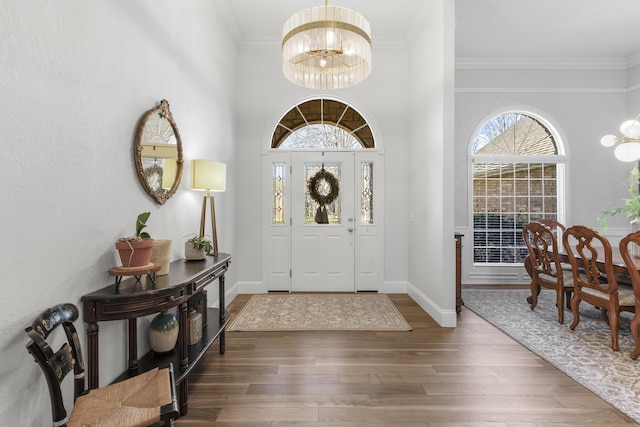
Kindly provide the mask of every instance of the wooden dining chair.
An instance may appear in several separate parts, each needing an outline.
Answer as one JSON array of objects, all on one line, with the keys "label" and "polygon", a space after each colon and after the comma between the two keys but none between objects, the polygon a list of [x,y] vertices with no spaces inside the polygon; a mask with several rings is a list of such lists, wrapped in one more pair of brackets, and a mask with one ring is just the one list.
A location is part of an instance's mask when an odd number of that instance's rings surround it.
[{"label": "wooden dining chair", "polygon": [[[635,244],[640,245],[640,231],[637,231],[624,237],[619,244],[619,249],[628,271],[628,276],[631,282],[633,291],[634,299],[636,307],[640,304],[640,274],[631,254],[630,247],[631,244]],[[630,326],[635,343],[635,348],[630,354],[632,359],[636,360],[640,354],[640,310],[636,310]]]},{"label": "wooden dining chair", "polygon": [[558,312],[558,322],[563,325],[564,321],[565,295],[569,299],[573,290],[573,279],[572,272],[563,269],[560,261],[558,240],[556,234],[550,226],[537,222],[530,222],[522,229],[523,237],[529,252],[529,263],[531,282],[530,287],[531,295],[528,299],[532,311],[538,305],[538,298],[541,288],[554,290],[556,294],[556,304]]},{"label": "wooden dining chair", "polygon": [[[85,390],[84,366],[78,335],[73,323],[78,317],[78,308],[72,304],[60,304],[42,312],[25,330],[30,339],[27,348],[44,373],[49,389],[53,421],[53,426],[94,426],[143,427],[163,422],[167,426],[173,425],[173,420],[179,416],[175,388],[173,369],[171,364],[154,369],[120,382],[88,391]],[[74,374],[74,405],[69,417],[65,408],[61,384],[66,376],[72,370]],[[47,338],[58,326],[62,326],[67,338],[59,350],[54,351],[47,342]]]},{"label": "wooden dining chair", "polygon": [[579,306],[582,300],[601,309],[603,318],[608,322],[611,333],[611,346],[614,351],[618,351],[619,316],[620,310],[635,312],[635,304],[632,289],[619,289],[614,272],[611,246],[609,241],[595,230],[585,226],[572,226],[567,229],[563,236],[563,244],[573,270],[574,293],[571,302],[572,312],[574,320],[570,326],[570,330],[575,330],[580,320]]}]

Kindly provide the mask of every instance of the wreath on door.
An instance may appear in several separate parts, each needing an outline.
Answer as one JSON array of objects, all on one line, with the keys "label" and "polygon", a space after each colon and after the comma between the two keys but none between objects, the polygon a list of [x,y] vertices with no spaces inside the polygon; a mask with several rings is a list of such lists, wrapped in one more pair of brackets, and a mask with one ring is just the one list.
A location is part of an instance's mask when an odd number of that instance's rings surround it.
[{"label": "wreath on door", "polygon": [[[329,224],[328,215],[326,209],[326,205],[330,204],[338,197],[339,191],[339,183],[336,177],[331,173],[325,170],[324,164],[319,172],[318,172],[308,181],[307,186],[311,198],[319,205],[314,219],[317,224]],[[330,190],[325,194],[320,193],[323,182],[327,184]]]}]

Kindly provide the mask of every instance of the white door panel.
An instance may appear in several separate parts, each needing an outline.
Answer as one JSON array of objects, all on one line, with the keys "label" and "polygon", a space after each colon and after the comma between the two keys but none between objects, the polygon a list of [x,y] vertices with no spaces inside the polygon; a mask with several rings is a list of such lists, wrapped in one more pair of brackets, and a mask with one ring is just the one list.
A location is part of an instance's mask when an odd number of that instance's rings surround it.
[{"label": "white door panel", "polygon": [[[355,292],[354,259],[354,235],[352,222],[354,213],[353,168],[354,154],[350,152],[295,152],[292,157],[293,172],[291,178],[293,183],[292,198],[292,291],[305,292],[329,291],[336,292]],[[309,196],[308,186],[311,179],[322,170],[332,175],[339,185],[338,197],[326,207],[329,223],[316,223],[319,204]],[[322,195],[328,195],[332,185],[326,181],[320,183],[318,192]]]}]

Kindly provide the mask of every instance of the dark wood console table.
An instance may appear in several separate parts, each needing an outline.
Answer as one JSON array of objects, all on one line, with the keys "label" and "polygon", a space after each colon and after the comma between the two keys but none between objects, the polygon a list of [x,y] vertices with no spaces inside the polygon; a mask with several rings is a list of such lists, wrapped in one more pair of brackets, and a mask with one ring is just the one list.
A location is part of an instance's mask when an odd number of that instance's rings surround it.
[{"label": "dark wood console table", "polygon": [[[155,283],[147,277],[137,278],[133,277],[121,281],[118,286],[113,284],[82,297],[84,320],[87,324],[87,365],[89,389],[97,388],[99,384],[99,357],[98,322],[105,321],[128,320],[128,369],[115,380],[119,381],[146,371],[165,362],[173,362],[176,379],[181,414],[185,415],[188,408],[188,374],[212,343],[219,338],[220,350],[221,355],[225,350],[225,328],[231,317],[225,310],[225,292],[224,275],[229,267],[231,256],[220,252],[217,256],[207,256],[204,260],[196,261],[177,260],[170,264],[169,274],[157,277]],[[139,359],[137,352],[137,318],[167,310],[177,306],[179,327],[178,341],[174,349],[167,353],[155,353],[152,349]],[[188,310],[191,307],[202,313],[203,332],[202,337],[195,345],[188,345]],[[219,310],[207,307],[205,287],[217,279],[219,280]]]}]

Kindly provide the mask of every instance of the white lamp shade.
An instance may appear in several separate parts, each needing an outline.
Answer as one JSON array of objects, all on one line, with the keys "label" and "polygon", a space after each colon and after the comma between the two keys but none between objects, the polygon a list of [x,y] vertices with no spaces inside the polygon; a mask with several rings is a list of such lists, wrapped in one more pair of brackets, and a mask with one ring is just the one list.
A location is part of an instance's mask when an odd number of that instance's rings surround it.
[{"label": "white lamp shade", "polygon": [[625,136],[629,138],[635,139],[640,137],[640,123],[636,122],[634,122],[634,124],[629,125],[626,129],[624,133]]},{"label": "white lamp shade", "polygon": [[226,191],[226,164],[219,162],[204,160],[191,160],[191,188],[195,190],[215,191],[222,192]]},{"label": "white lamp shade", "polygon": [[608,134],[610,135],[606,135],[601,138],[600,143],[605,147],[612,147],[616,142],[616,136],[614,135]]},{"label": "white lamp shade", "polygon": [[628,142],[619,144],[614,151],[614,155],[618,160],[626,162],[632,162],[640,159],[640,143],[636,142]]},{"label": "white lamp shade", "polygon": [[627,133],[627,129],[632,126],[637,125],[639,125],[640,123],[634,120],[627,120],[620,125],[620,132],[626,135]]}]

